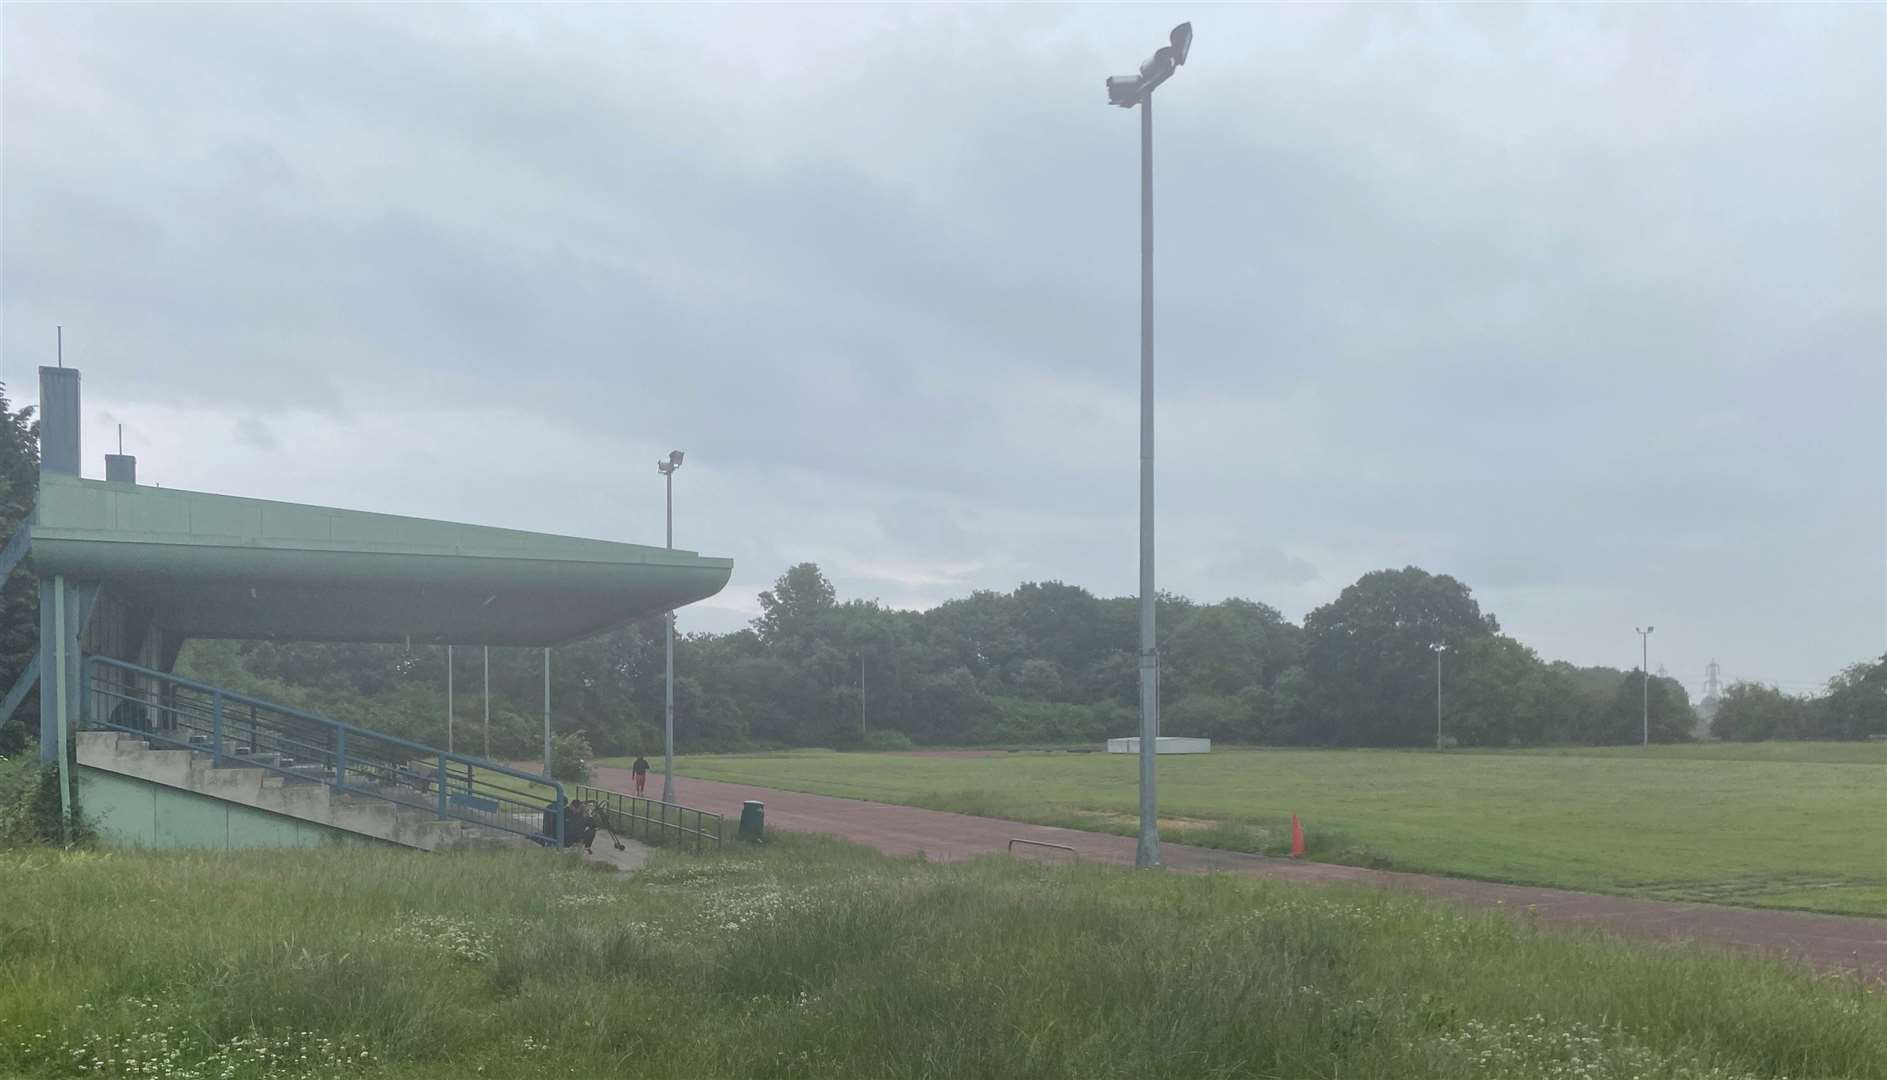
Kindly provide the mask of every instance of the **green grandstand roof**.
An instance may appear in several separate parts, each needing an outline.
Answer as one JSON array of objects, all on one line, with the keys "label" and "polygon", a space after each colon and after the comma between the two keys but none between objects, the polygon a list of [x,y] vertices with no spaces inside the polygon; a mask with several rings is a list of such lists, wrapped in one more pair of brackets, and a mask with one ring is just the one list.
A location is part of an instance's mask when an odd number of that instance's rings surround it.
[{"label": "green grandstand roof", "polygon": [[111,593],[149,606],[164,629],[187,637],[548,646],[574,640],[714,595],[728,582],[733,562],[680,550],[96,480],[43,472],[31,540],[36,572],[104,582]]}]

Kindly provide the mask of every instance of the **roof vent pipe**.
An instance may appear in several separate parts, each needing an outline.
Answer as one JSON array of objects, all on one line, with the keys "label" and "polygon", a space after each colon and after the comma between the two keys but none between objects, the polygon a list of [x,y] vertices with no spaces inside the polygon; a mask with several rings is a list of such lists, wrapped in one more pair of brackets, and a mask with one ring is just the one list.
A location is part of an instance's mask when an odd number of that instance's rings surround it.
[{"label": "roof vent pipe", "polygon": [[78,476],[80,472],[81,449],[80,436],[80,373],[78,369],[41,366],[40,371],[40,467],[42,472]]}]

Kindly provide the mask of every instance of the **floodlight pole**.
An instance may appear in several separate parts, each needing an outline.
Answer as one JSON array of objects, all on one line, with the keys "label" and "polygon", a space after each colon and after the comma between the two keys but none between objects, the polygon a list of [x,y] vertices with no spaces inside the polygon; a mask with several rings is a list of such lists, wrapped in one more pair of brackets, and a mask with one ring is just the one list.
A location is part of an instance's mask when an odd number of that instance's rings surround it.
[{"label": "floodlight pole", "polygon": [[[673,645],[675,616],[672,609],[665,613],[664,738],[664,785],[662,799],[664,803],[673,804],[676,800],[673,765],[674,747],[674,696]],[[673,451],[666,462],[658,462],[658,469],[665,477],[666,527],[665,544],[668,549],[673,549],[673,475],[681,462],[681,452]]]},{"label": "floodlight pole", "polygon": [[1436,657],[1437,670],[1436,681],[1436,750],[1442,751],[1442,691],[1441,687],[1442,677],[1442,654],[1447,648],[1446,643],[1435,643],[1430,646]]},{"label": "floodlight pole", "polygon": [[1155,625],[1154,512],[1154,348],[1152,92],[1141,98],[1141,405],[1140,518],[1140,674],[1141,722],[1139,773],[1140,781],[1140,829],[1136,853],[1136,867],[1160,866],[1155,765],[1159,727],[1158,666]]},{"label": "floodlight pole", "polygon": [[1141,110],[1141,357],[1140,592],[1140,627],[1139,682],[1141,713],[1139,748],[1140,828],[1136,852],[1136,867],[1160,866],[1157,820],[1156,760],[1159,729],[1159,666],[1155,622],[1156,594],[1154,561],[1154,404],[1153,143],[1151,103],[1154,90],[1185,64],[1192,40],[1191,23],[1182,23],[1169,34],[1169,45],[1158,49],[1134,76],[1110,77],[1105,81],[1110,105]]},{"label": "floodlight pole", "polygon": [[489,730],[490,716],[489,671],[489,646],[483,646],[483,756],[490,760]]},{"label": "floodlight pole", "polygon": [[1642,628],[1634,628],[1641,638],[1641,673],[1643,734],[1642,745],[1648,748],[1649,743],[1648,732],[1648,687],[1649,683],[1648,660],[1648,635],[1656,629],[1653,625]]},{"label": "floodlight pole", "polygon": [[446,647],[447,687],[447,708],[446,712],[448,753],[453,752],[454,704],[453,669],[453,646],[449,645]]}]

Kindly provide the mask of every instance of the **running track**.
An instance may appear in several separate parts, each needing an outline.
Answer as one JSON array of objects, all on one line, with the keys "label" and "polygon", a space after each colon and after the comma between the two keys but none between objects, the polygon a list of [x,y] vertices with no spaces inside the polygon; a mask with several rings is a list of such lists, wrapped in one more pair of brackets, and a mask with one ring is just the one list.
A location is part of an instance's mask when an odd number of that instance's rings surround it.
[{"label": "running track", "polygon": [[[1362,884],[1405,889],[1471,907],[1533,912],[1544,922],[1600,929],[1624,936],[1665,941],[1690,941],[1731,948],[1782,953],[1829,972],[1856,972],[1873,982],[1887,984],[1887,920],[1647,900],[1289,860],[1168,843],[1162,845],[1161,856],[1168,868],[1188,872],[1228,872],[1303,882]],[[924,854],[940,861],[1004,853],[1013,837],[1069,846],[1085,860],[1131,865],[1136,849],[1132,838],[964,815],[955,813],[699,779],[677,777],[678,794],[683,805],[719,812],[737,821],[743,800],[764,801],[768,827],[838,836],[892,855]],[[633,790],[628,770],[596,766],[593,782],[618,791]],[[659,795],[660,776],[650,775],[650,795]]]}]

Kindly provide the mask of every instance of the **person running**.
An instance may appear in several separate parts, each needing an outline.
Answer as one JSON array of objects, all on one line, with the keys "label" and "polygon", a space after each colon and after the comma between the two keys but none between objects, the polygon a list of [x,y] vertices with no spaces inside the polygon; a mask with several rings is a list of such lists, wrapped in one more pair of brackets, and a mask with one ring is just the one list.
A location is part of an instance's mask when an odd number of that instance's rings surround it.
[{"label": "person running", "polygon": [[643,794],[650,766],[647,760],[639,753],[632,765],[635,793],[639,796]]}]

